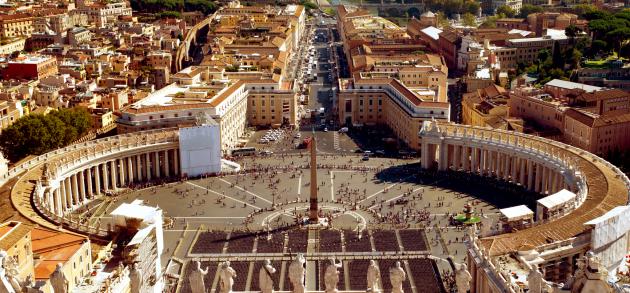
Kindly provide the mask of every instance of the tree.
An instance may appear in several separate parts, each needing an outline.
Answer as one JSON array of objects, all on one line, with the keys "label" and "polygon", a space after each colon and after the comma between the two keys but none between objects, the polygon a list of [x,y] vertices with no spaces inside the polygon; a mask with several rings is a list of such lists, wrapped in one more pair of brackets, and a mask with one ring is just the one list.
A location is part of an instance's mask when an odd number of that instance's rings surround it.
[{"label": "tree", "polygon": [[476,26],[476,18],[473,14],[466,12],[462,17],[462,23],[466,26]]},{"label": "tree", "polygon": [[552,62],[552,66],[555,68],[563,68],[564,66],[564,62],[563,57],[561,53],[560,46],[558,41],[555,41],[553,45]]},{"label": "tree", "polygon": [[47,115],[32,114],[19,119],[0,134],[0,148],[10,161],[15,162],[29,155],[39,155],[54,149],[68,145],[86,133],[91,128],[91,118],[89,113],[84,109],[64,109],[52,112]]},{"label": "tree", "polygon": [[547,49],[543,49],[538,52],[537,56],[538,68],[539,73],[540,71],[540,65],[546,61],[550,56],[550,54],[548,50]]},{"label": "tree", "polygon": [[443,28],[450,27],[450,23],[448,19],[444,14],[443,12],[440,12],[436,13],[436,18],[438,27]]},{"label": "tree", "polygon": [[319,8],[317,4],[314,3],[309,0],[303,0],[299,3],[305,7],[307,11],[310,11],[312,9],[317,9]]},{"label": "tree", "polygon": [[565,33],[568,38],[569,36],[570,42],[570,44],[573,45],[575,44],[575,39],[577,36],[581,31],[579,28],[572,24],[565,28]]},{"label": "tree", "polygon": [[620,52],[621,48],[625,42],[626,44],[630,38],[630,27],[619,27],[607,33],[606,34],[606,39],[607,39],[613,44],[613,48],[618,52]]},{"label": "tree", "polygon": [[543,12],[543,8],[541,6],[537,6],[529,4],[523,4],[518,17],[525,18],[529,15],[535,13]]},{"label": "tree", "polygon": [[514,10],[509,6],[505,5],[500,5],[502,6],[497,7],[495,14],[502,14],[509,18],[511,18],[515,16],[516,14]]}]

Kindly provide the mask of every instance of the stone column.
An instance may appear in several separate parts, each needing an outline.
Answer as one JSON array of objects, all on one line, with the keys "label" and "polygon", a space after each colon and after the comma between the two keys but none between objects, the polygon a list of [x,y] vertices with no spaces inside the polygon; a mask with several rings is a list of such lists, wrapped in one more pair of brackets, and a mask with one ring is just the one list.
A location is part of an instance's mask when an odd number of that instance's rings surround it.
[{"label": "stone column", "polygon": [[477,173],[478,171],[478,149],[476,148],[472,148],[471,151],[472,151],[471,158],[472,171],[473,173]]},{"label": "stone column", "polygon": [[134,182],[134,176],[133,161],[131,157],[127,157],[127,167],[128,183],[130,184]]},{"label": "stone column", "polygon": [[55,214],[60,217],[63,216],[63,208],[62,199],[59,188],[58,188],[53,191],[54,196],[55,210]]},{"label": "stone column", "polygon": [[79,172],[79,176],[78,181],[79,179],[80,198],[80,202],[83,202],[86,198],[85,179],[85,178],[84,174],[85,170],[83,170]]},{"label": "stone column", "polygon": [[66,207],[69,209],[71,209],[72,205],[72,197],[73,197],[71,185],[71,180],[68,176],[68,178],[64,179],[65,191],[66,197],[65,195],[66,201]]},{"label": "stone column", "polygon": [[77,174],[73,174],[71,177],[71,183],[70,181],[72,188],[72,193],[73,205],[78,205],[80,201],[79,200],[79,194],[77,178]]},{"label": "stone column", "polygon": [[469,148],[470,150],[470,148],[466,146],[462,146],[462,152],[463,168],[465,171],[469,171],[470,167]]},{"label": "stone column", "polygon": [[512,157],[511,158],[511,173],[510,178],[511,176],[511,182],[514,184],[516,184],[518,180],[517,179],[517,166],[519,161],[518,157],[514,156]]},{"label": "stone column", "polygon": [[429,155],[429,150],[428,143],[424,142],[423,142],[421,146],[421,167],[424,169],[428,169],[429,167],[428,159]]},{"label": "stone column", "polygon": [[101,193],[101,177],[102,175],[100,171],[100,166],[102,165],[96,165],[94,168],[95,173],[94,177],[95,181],[95,193],[98,195],[102,194]]},{"label": "stone column", "polygon": [[531,160],[527,160],[528,175],[527,182],[527,189],[531,191],[532,189],[533,191],[534,173],[534,168],[533,163]]},{"label": "stone column", "polygon": [[91,167],[87,169],[87,194],[89,198],[93,198],[93,192],[92,173],[92,167]]},{"label": "stone column", "polygon": [[116,190],[118,186],[118,166],[117,159],[115,159],[109,162],[110,163],[111,181],[111,188],[112,190]]},{"label": "stone column", "polygon": [[174,162],[173,167],[174,175],[179,175],[180,168],[179,159],[179,151],[176,147],[173,151],[173,160]]},{"label": "stone column", "polygon": [[484,175],[486,171],[485,170],[487,165],[486,164],[486,150],[480,148],[479,151],[480,155],[479,168],[479,173],[482,175]]},{"label": "stone column", "polygon": [[541,192],[541,188],[542,174],[542,165],[538,163],[536,163],[536,167],[535,182],[534,191],[537,192]]},{"label": "stone column", "polygon": [[142,160],[141,155],[137,155],[136,158],[136,167],[135,165],[136,171],[136,181],[144,181],[144,177],[143,176],[142,171],[144,167],[142,164]]},{"label": "stone column", "polygon": [[154,152],[154,157],[155,161],[154,168],[156,176],[156,179],[161,177],[160,167],[161,169],[160,162],[160,155],[159,157],[160,152],[159,151],[155,151],[157,152]]},{"label": "stone column", "polygon": [[170,169],[169,154],[169,150],[165,150],[164,153],[164,169],[165,175],[166,177],[170,177]]},{"label": "stone column", "polygon": [[106,163],[101,164],[102,170],[102,176],[103,176],[102,180],[103,186],[103,190],[105,191],[109,190],[109,181],[108,177],[109,177],[107,165],[108,165],[108,162],[104,162]]},{"label": "stone column", "polygon": [[552,169],[549,169],[550,173],[551,173],[550,180],[549,194],[553,194],[557,191],[558,185],[558,172]]},{"label": "stone column", "polygon": [[520,176],[519,182],[522,186],[526,186],[526,173],[525,168],[527,164],[527,160],[524,159],[519,157],[520,172],[519,176]]},{"label": "stone column", "polygon": [[453,159],[453,169],[456,171],[460,169],[461,154],[460,153],[461,146],[457,145],[453,145],[454,150]]},{"label": "stone column", "polygon": [[439,156],[438,167],[440,171],[443,171],[448,169],[448,144],[444,143],[442,143],[439,148]]},{"label": "stone column", "polygon": [[126,176],[127,178],[125,164],[126,164],[126,160],[125,158],[121,158],[117,160],[115,160],[119,162],[118,168],[119,174],[119,186],[122,187],[126,186]]},{"label": "stone column", "polygon": [[149,181],[151,180],[151,167],[149,166],[150,164],[150,154],[148,151],[145,155],[145,163],[146,169],[145,167],[146,175],[146,180]]}]

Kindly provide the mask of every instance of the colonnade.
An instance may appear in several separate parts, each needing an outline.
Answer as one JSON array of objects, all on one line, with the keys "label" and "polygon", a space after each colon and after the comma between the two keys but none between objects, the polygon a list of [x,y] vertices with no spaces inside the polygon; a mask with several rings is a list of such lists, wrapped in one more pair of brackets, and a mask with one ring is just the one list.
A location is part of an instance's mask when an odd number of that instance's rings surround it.
[{"label": "colonnade", "polygon": [[566,151],[553,144],[539,141],[526,135],[472,127],[460,125],[439,124],[435,122],[426,122],[420,133],[422,142],[421,149],[421,164],[424,169],[436,168],[441,171],[450,170],[468,172],[482,176],[493,177],[520,185],[528,190],[543,194],[552,194],[564,189],[576,192],[582,187],[576,179],[578,174]]},{"label": "colonnade", "polygon": [[56,178],[49,178],[53,181],[43,193],[42,203],[49,211],[60,217],[93,199],[108,193],[116,191],[120,188],[165,177],[179,176],[180,167],[179,148],[160,150],[129,154],[121,153],[115,158],[107,158],[96,163],[92,162],[88,165],[78,167]]},{"label": "colonnade", "polygon": [[494,177],[520,185],[531,191],[543,194],[552,194],[563,189],[574,189],[563,179],[564,168],[549,160],[542,162],[535,156],[526,152],[518,152],[510,148],[500,148],[467,146],[462,144],[445,142],[439,144],[423,143],[422,147],[423,163],[423,168],[432,168],[437,162],[437,168],[442,171],[449,170],[469,172],[483,176]]}]

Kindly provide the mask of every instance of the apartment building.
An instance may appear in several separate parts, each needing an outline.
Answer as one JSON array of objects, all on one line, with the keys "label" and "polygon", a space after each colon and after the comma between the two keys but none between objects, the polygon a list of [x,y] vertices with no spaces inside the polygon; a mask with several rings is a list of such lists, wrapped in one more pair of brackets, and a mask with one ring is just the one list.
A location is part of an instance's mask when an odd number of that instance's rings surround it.
[{"label": "apartment building", "polygon": [[69,288],[74,288],[86,277],[90,275],[92,267],[91,245],[88,237],[68,232],[61,232],[14,221],[0,224],[0,250],[6,251],[10,260],[5,259],[5,265],[13,261],[21,280],[29,279],[33,281],[33,285],[29,285],[30,289],[35,289],[39,292],[52,293],[53,291],[49,279],[58,264],[62,264],[62,269],[68,281]]},{"label": "apartment building", "polygon": [[91,1],[83,0],[78,0],[76,12],[87,15],[88,21],[91,24],[101,28],[108,24],[113,24],[122,16],[132,16],[132,11],[131,7],[128,7],[126,1],[110,1],[100,0],[92,3]]},{"label": "apartment building", "polygon": [[199,117],[211,117],[220,126],[221,148],[224,153],[237,146],[247,126],[297,126],[297,98],[294,92],[284,84],[270,79],[264,80],[234,80],[226,79],[222,72],[206,67],[189,67],[172,76],[174,83],[150,94],[145,98],[130,105],[120,111],[120,117],[117,121],[119,133],[123,133],[153,129],[172,127],[184,127],[194,125]]},{"label": "apartment building", "polygon": [[30,36],[33,32],[33,17],[26,14],[11,14],[9,15],[0,15],[0,37],[5,39],[9,39],[19,37],[26,37]]},{"label": "apartment building", "polygon": [[507,40],[506,47],[512,48],[516,49],[516,62],[520,62],[526,64],[533,64],[537,59],[538,52],[545,49],[553,53],[553,48],[556,44],[560,46],[560,50],[563,51],[569,46],[569,39],[566,35],[564,30],[547,29],[545,34],[541,37],[529,38],[520,38]]},{"label": "apartment building", "polygon": [[523,128],[523,124],[522,119],[518,118],[509,117],[509,96],[506,90],[498,85],[493,84],[481,89],[464,94],[462,100],[462,124],[484,127],[489,127],[499,129],[517,131],[522,132]]},{"label": "apartment building", "polygon": [[585,108],[568,109],[565,113],[565,122],[563,132],[565,141],[570,144],[579,147],[595,154],[606,155],[613,151],[622,150],[627,150],[630,146],[630,93],[617,89],[611,89],[609,90],[602,90],[592,93],[584,93],[574,98],[579,103],[584,103]]},{"label": "apartment building", "polygon": [[359,126],[384,125],[392,129],[394,135],[411,149],[420,150],[420,143],[418,133],[424,121],[433,119],[450,121],[450,103],[436,100],[436,93],[430,90],[414,90],[407,87],[398,80],[391,78],[356,78],[354,79],[340,79],[339,83],[338,104],[340,124]]},{"label": "apartment building", "polygon": [[7,67],[3,73],[4,79],[21,79],[38,80],[58,73],[57,60],[53,57],[41,55],[27,55],[25,56],[19,56],[18,58],[10,60]]},{"label": "apartment building", "polygon": [[604,155],[616,149],[623,150],[630,147],[630,142],[627,131],[630,120],[630,93],[619,89],[608,89],[560,80],[552,80],[541,89],[525,87],[518,88],[510,92],[510,116],[519,117],[538,129],[552,129],[561,134],[556,138],[570,144],[600,155]]},{"label": "apartment building", "polygon": [[10,126],[21,117],[24,113],[20,102],[10,101],[4,100],[0,100],[0,134],[2,130]]}]

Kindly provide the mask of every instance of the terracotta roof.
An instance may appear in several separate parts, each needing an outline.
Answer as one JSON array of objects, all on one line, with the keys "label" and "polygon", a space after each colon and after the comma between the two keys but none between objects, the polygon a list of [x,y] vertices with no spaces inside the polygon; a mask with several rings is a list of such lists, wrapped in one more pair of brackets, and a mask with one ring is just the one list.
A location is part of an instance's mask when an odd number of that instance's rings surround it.
[{"label": "terracotta roof", "polygon": [[[55,270],[55,266],[59,263],[64,263],[71,259],[86,241],[88,241],[87,237],[67,232],[55,231],[43,228],[37,227],[31,231],[32,239],[32,246],[33,254],[38,256],[40,261],[35,264],[35,279],[48,279],[51,273]],[[86,261],[90,261],[88,258]]]},{"label": "terracotta roof", "polygon": [[5,251],[11,248],[18,241],[28,234],[33,228],[32,226],[19,222],[8,222],[1,225],[2,230],[0,232],[0,249]]},{"label": "terracotta roof", "polygon": [[610,89],[604,90],[595,91],[591,93],[583,93],[579,96],[577,98],[588,102],[618,98],[622,97],[626,97],[630,98],[630,93],[619,89]]},{"label": "terracotta roof", "polygon": [[[627,204],[627,197],[628,191],[622,179],[608,166],[598,161],[594,161],[589,157],[581,155],[582,151],[576,148],[568,150],[550,146],[565,153],[569,159],[574,160],[577,168],[585,178],[588,188],[587,198],[583,204],[575,210],[564,217],[513,233],[509,233],[488,237],[481,240],[482,245],[488,250],[491,257],[517,251],[521,244],[527,242],[537,247],[547,244],[572,238],[584,233],[590,233],[591,227],[584,224],[589,221],[603,215],[615,207]],[[539,144],[547,144],[539,140]]]}]

